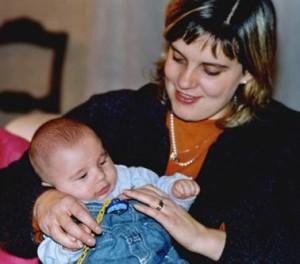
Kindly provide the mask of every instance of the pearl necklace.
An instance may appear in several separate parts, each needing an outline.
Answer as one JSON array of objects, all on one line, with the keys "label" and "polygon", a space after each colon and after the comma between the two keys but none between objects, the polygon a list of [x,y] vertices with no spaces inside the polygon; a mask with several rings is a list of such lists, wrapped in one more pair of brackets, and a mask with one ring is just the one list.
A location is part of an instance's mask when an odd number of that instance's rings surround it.
[{"label": "pearl necklace", "polygon": [[170,129],[171,143],[171,147],[170,160],[174,161],[175,163],[181,167],[186,167],[190,165],[195,161],[198,156],[198,155],[195,157],[185,162],[181,162],[179,158],[178,157],[177,147],[176,143],[175,128],[174,114],[172,113],[170,113]]}]

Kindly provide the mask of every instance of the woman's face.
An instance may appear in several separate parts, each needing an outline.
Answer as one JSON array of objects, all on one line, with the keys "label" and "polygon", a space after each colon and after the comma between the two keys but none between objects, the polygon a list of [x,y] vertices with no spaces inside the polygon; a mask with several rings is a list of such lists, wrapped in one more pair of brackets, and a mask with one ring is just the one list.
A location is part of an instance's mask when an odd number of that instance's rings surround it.
[{"label": "woman's face", "polygon": [[167,94],[170,100],[173,112],[180,118],[187,121],[197,121],[205,119],[218,119],[223,117],[230,108],[230,102],[239,84],[244,83],[251,78],[250,74],[244,73],[241,65],[236,59],[232,60],[225,56],[220,47],[217,48],[216,56],[213,55],[211,47],[213,41],[206,36],[202,36],[195,41],[188,45],[181,39],[171,43],[167,55],[165,66],[165,81]]}]

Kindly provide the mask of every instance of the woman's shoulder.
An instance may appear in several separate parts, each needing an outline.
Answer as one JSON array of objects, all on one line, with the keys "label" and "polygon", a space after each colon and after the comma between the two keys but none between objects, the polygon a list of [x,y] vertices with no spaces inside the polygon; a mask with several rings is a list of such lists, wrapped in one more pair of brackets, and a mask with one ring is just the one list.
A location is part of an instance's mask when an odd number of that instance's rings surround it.
[{"label": "woman's shoulder", "polygon": [[276,100],[272,100],[268,108],[270,112],[277,115],[281,118],[288,118],[288,120],[300,117],[300,112],[291,108],[288,106]]},{"label": "woman's shoulder", "polygon": [[137,98],[147,98],[156,97],[158,93],[158,87],[156,84],[152,83],[148,83],[143,86],[137,89],[127,89],[129,88],[116,90],[109,91],[105,93],[96,94],[92,96],[91,96],[90,100],[96,101],[100,100],[101,101],[108,101],[112,100],[116,103],[115,99],[121,102],[124,101],[129,101],[134,100]]},{"label": "woman's shoulder", "polygon": [[293,129],[300,130],[300,112],[289,107],[278,101],[274,100],[272,100],[268,106],[266,108],[259,112],[255,118],[254,123],[259,125],[262,126],[271,126],[276,127],[279,129]]},{"label": "woman's shoulder", "polygon": [[152,83],[149,83],[136,90],[132,89],[124,89],[112,91],[102,94],[94,95],[87,103],[93,110],[97,108],[100,112],[107,113],[111,116],[115,114],[117,115],[126,113],[134,111],[136,116],[138,115],[137,111],[142,113],[147,112],[151,109],[155,109],[160,108],[161,104],[158,95],[158,86]]},{"label": "woman's shoulder", "polygon": [[288,141],[291,142],[300,142],[300,113],[273,99],[265,108],[257,112],[253,119],[247,123],[233,128],[227,128],[221,136],[219,141],[227,145],[239,145],[239,142],[245,142],[240,146],[244,146],[246,141],[249,146],[266,145],[269,141],[269,144],[274,144],[274,142],[281,144]]},{"label": "woman's shoulder", "polygon": [[88,121],[88,119],[94,120],[96,118],[100,118],[104,117],[111,118],[119,118],[120,115],[124,115],[130,111],[140,110],[144,109],[150,105],[158,105],[159,101],[157,95],[158,88],[156,84],[149,83],[140,88],[136,90],[132,89],[127,89],[113,90],[105,93],[97,94],[92,96],[85,102],[76,107],[67,113],[65,116],[83,121],[83,122]]}]

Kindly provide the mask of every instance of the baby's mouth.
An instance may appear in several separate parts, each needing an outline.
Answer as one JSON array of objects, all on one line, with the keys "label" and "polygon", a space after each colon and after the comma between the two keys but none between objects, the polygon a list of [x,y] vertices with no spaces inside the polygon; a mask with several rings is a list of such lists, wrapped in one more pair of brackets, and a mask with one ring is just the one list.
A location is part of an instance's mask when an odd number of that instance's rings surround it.
[{"label": "baby's mouth", "polygon": [[104,187],[98,192],[96,194],[97,199],[99,199],[104,198],[107,194],[110,188],[110,187],[111,186],[107,185]]}]

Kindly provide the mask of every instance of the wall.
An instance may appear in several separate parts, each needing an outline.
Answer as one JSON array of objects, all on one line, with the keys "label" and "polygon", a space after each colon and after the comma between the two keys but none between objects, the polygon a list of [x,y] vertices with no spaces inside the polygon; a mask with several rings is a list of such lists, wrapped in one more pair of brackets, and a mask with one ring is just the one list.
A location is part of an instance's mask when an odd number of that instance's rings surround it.
[{"label": "wall", "polygon": [[299,14],[300,4],[300,0],[273,0],[277,9],[278,17],[278,49],[279,53],[278,60],[278,75],[276,87],[275,97],[295,109],[300,110],[300,34],[300,18]]},{"label": "wall", "polygon": [[94,20],[92,24],[92,28],[93,33],[89,59],[88,80],[87,95],[104,91],[125,88],[130,88],[135,89],[149,81],[154,64],[160,56],[162,44],[163,14],[166,0],[99,0],[95,2],[95,11]]}]

